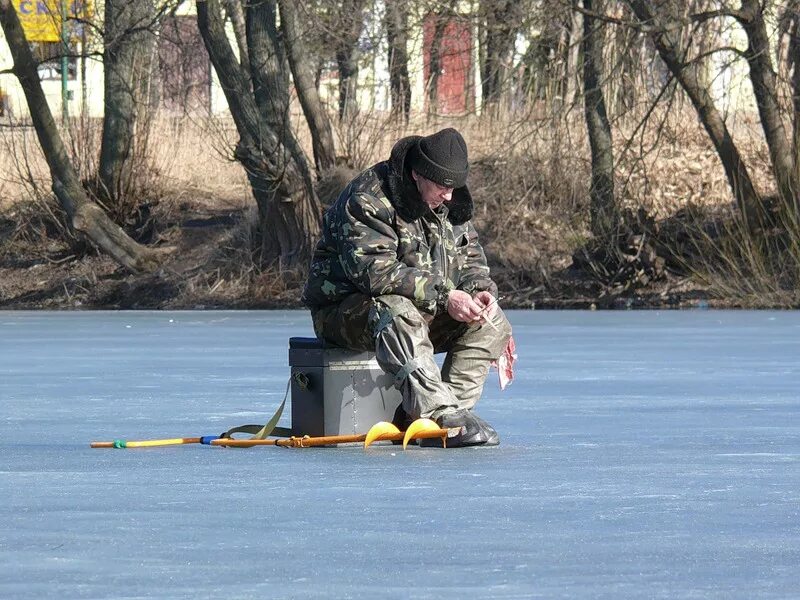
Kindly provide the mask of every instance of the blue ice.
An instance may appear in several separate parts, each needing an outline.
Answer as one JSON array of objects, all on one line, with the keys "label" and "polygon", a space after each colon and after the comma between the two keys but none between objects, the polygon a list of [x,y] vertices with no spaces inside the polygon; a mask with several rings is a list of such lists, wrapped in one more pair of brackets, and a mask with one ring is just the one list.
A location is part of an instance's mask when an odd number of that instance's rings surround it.
[{"label": "blue ice", "polygon": [[91,450],[89,441],[213,435],[240,423],[266,421],[282,399],[288,375],[288,337],[312,335],[307,312],[0,312],[0,598],[365,598],[798,598],[800,587],[800,312],[510,312],[519,354],[516,381],[503,393],[492,378],[477,411],[501,433],[499,448],[456,450],[340,447],[335,449],[227,449],[196,446],[131,450]]}]

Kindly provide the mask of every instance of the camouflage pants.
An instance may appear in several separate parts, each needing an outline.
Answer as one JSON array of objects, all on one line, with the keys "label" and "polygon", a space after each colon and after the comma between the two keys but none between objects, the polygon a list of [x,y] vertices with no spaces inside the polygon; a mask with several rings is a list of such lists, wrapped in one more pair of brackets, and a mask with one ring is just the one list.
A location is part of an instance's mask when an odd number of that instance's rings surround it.
[{"label": "camouflage pants", "polygon": [[[352,349],[374,351],[382,369],[394,377],[395,385],[402,393],[404,410],[413,418],[424,417],[433,418],[463,408],[472,408],[480,398],[491,362],[501,355],[511,334],[511,326],[499,307],[492,321],[497,330],[487,324],[470,325],[456,321],[446,314],[432,318],[420,312],[409,299],[394,294],[375,298],[355,293],[338,305],[315,310],[312,314],[316,335],[335,345]],[[434,359],[435,352],[448,352],[440,371]]]}]

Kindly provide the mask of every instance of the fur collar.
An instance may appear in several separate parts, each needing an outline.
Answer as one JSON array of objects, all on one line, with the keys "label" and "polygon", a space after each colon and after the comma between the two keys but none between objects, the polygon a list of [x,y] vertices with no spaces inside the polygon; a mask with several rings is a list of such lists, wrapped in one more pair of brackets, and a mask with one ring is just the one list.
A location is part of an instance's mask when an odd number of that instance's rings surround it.
[{"label": "fur collar", "polygon": [[[410,136],[401,139],[394,145],[389,160],[384,163],[378,171],[387,197],[403,219],[410,221],[415,221],[430,212],[430,208],[424,203],[411,176],[410,169],[406,164],[406,156],[411,146],[419,140],[422,136]],[[448,210],[448,220],[454,225],[460,225],[470,220],[473,214],[473,201],[467,186],[454,189],[452,200],[447,204]]]}]

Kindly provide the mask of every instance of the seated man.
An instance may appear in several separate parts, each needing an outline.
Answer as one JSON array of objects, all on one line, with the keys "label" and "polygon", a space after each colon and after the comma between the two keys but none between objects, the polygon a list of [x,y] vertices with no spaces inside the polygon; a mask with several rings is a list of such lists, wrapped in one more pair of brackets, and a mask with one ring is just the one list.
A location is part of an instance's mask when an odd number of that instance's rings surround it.
[{"label": "seated man", "polygon": [[[316,335],[337,346],[375,352],[381,368],[392,376],[404,399],[394,421],[402,430],[414,419],[427,416],[446,428],[459,428],[459,434],[447,440],[448,447],[499,444],[498,433],[472,410],[480,397],[492,361],[501,356],[511,335],[511,326],[497,304],[497,287],[490,277],[485,256],[472,223],[473,201],[466,185],[468,162],[466,143],[460,133],[450,127],[426,137],[412,136],[400,139],[393,148],[389,159],[368,169],[352,180],[324,216],[322,237],[315,250],[302,299],[311,310]],[[448,352],[440,373],[434,358],[434,352]]]}]

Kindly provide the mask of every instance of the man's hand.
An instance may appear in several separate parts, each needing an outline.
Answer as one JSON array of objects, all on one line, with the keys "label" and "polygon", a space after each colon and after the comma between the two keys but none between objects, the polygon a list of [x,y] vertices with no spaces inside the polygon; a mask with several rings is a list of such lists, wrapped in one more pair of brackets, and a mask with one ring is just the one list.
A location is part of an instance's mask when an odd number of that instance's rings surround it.
[{"label": "man's hand", "polygon": [[451,290],[448,296],[447,312],[453,319],[460,322],[471,323],[481,320],[482,316],[481,314],[485,307],[484,305],[479,303],[468,294],[460,290]]},{"label": "man's hand", "polygon": [[496,298],[488,291],[479,291],[473,298],[476,304],[480,305],[482,310],[481,316],[487,321],[490,321],[494,316],[497,310],[498,303]]}]

